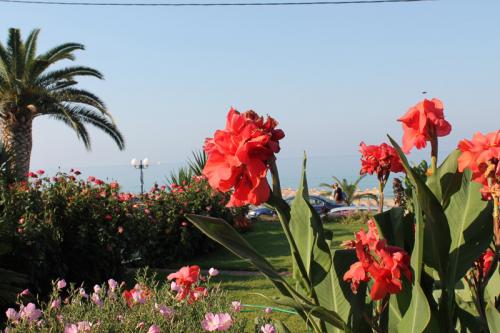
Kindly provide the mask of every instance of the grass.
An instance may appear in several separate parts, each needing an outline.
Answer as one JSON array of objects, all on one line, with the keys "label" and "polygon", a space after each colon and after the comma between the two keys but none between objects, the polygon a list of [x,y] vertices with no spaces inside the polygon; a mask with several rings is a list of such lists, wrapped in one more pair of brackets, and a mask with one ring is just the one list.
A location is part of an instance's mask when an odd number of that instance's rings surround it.
[{"label": "grass", "polygon": [[[271,221],[258,221],[253,226],[252,230],[243,234],[243,236],[258,252],[266,258],[277,271],[289,271],[291,266],[290,250],[285,236],[279,223]],[[256,269],[252,264],[236,256],[224,248],[221,247],[209,255],[200,256],[193,259],[172,265],[173,269],[181,266],[197,264],[204,269],[215,267],[220,270],[239,271],[255,271]],[[332,231],[334,236],[334,246],[339,246],[342,241],[353,238],[353,233],[360,230],[362,223],[348,223],[328,222],[324,224],[325,229]]]}]

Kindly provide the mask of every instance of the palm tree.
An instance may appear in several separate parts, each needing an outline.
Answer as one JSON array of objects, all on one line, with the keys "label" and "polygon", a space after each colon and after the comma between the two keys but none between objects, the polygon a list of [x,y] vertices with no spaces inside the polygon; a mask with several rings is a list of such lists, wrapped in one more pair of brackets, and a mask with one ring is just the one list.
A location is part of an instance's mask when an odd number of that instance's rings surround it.
[{"label": "palm tree", "polygon": [[[334,182],[338,183],[342,189],[345,195],[344,201],[348,206],[352,205],[355,200],[363,199],[364,198],[371,199],[378,203],[378,198],[375,194],[369,193],[355,193],[359,190],[358,185],[361,180],[366,176],[362,175],[356,179],[354,183],[351,183],[344,178],[342,180],[332,175]],[[322,187],[326,187],[332,190],[332,184],[322,183],[318,186]],[[333,195],[333,191],[332,192]]]},{"label": "palm tree", "polygon": [[42,116],[47,116],[60,121],[72,128],[83,142],[86,148],[90,150],[91,144],[89,134],[85,125],[90,124],[100,129],[109,135],[116,143],[120,149],[124,149],[124,140],[113,119],[102,100],[91,92],[77,87],[77,78],[85,76],[103,79],[103,75],[97,70],[83,66],[69,66],[52,70],[53,66],[64,60],[75,60],[74,52],[78,50],[84,50],[84,46],[77,43],[65,43],[55,47],[44,53],[37,55],[37,43],[39,30],[33,30],[24,42],[21,38],[21,34],[18,29],[10,28],[5,46],[0,41],[0,129],[5,147],[13,157],[12,170],[16,179],[25,179],[26,174],[29,170],[32,145],[32,125],[35,118]]}]

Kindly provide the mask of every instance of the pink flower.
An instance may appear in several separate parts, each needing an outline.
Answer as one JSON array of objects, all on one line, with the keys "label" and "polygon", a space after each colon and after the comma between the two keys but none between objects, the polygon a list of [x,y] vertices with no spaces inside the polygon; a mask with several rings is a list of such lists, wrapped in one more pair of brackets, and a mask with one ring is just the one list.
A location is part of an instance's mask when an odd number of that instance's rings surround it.
[{"label": "pink flower", "polygon": [[99,293],[101,291],[101,287],[100,286],[96,284],[97,285],[94,285],[93,289],[95,293]]},{"label": "pink flower", "polygon": [[146,302],[146,298],[142,290],[140,289],[134,289],[131,294],[132,294],[132,298],[135,303],[143,304]]},{"label": "pink flower", "polygon": [[102,301],[97,293],[93,293],[91,297],[92,302],[98,306],[101,307],[103,306],[103,301]]},{"label": "pink flower", "polygon": [[151,325],[148,330],[148,333],[161,333],[161,331],[159,327],[160,326],[155,325]]},{"label": "pink flower", "polygon": [[74,324],[69,324],[65,326],[64,333],[78,333],[78,327]]},{"label": "pink flower", "polygon": [[57,289],[61,290],[62,289],[66,287],[67,285],[66,281],[63,279],[58,281],[57,282]]},{"label": "pink flower", "polygon": [[87,182],[93,182],[97,179],[93,176],[89,176],[87,180],[89,181]]},{"label": "pink flower", "polygon": [[232,326],[232,320],[231,316],[227,313],[214,314],[212,313],[207,313],[204,319],[201,324],[203,329],[206,331],[224,331],[228,329]]},{"label": "pink flower", "polygon": [[30,294],[30,293],[29,289],[25,289],[19,294],[22,296],[29,296]]},{"label": "pink flower", "polygon": [[140,322],[136,325],[136,329],[142,329],[144,327],[145,323],[144,322]]},{"label": "pink flower", "polygon": [[233,301],[231,304],[231,309],[235,312],[240,312],[242,307],[241,302],[237,301]]},{"label": "pink flower", "polygon": [[117,281],[116,281],[113,279],[109,279],[108,281],[108,285],[111,291],[114,292],[116,289],[118,285]]},{"label": "pink flower", "polygon": [[90,332],[92,329],[93,324],[91,322],[87,321],[82,321],[77,323],[78,331],[79,332]]},{"label": "pink flower", "polygon": [[56,299],[51,302],[50,309],[57,309],[59,308],[61,304],[61,300],[60,299]]},{"label": "pink flower", "polygon": [[20,313],[20,317],[29,321],[34,321],[38,320],[41,316],[43,312],[39,309],[37,309],[35,304],[33,303],[29,303],[25,306],[21,304]]},{"label": "pink flower", "polygon": [[12,308],[8,308],[6,312],[6,316],[8,320],[13,322],[17,321],[20,317],[19,313],[14,309]]},{"label": "pink flower", "polygon": [[273,310],[271,309],[273,308],[266,307],[264,311],[266,314],[271,314]]},{"label": "pink flower", "polygon": [[219,271],[215,268],[211,267],[213,268],[210,268],[208,272],[211,277],[213,277],[219,275]]},{"label": "pink flower", "polygon": [[158,310],[161,315],[167,320],[168,320],[172,319],[175,313],[175,311],[173,308],[163,305],[159,305],[155,303],[155,309]]},{"label": "pink flower", "polygon": [[86,299],[88,298],[88,295],[83,288],[80,288],[79,291],[80,296]]},{"label": "pink flower", "polygon": [[172,281],[171,284],[171,289],[172,291],[176,291],[176,292],[180,291],[180,288],[175,281]]},{"label": "pink flower", "polygon": [[263,333],[275,333],[275,329],[273,325],[269,324],[266,324],[262,326],[260,331]]},{"label": "pink flower", "polygon": [[46,172],[45,171],[41,169],[40,169],[36,171],[37,174],[41,176],[42,175]]},{"label": "pink flower", "polygon": [[27,175],[28,178],[38,178],[38,175],[36,173],[32,172],[28,172]]}]

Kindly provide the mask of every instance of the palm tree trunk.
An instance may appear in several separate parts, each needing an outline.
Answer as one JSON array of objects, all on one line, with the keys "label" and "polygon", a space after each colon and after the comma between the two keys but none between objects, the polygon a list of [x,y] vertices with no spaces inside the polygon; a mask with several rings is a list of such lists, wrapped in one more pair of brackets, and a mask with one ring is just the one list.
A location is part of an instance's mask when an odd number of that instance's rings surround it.
[{"label": "palm tree trunk", "polygon": [[26,117],[21,121],[17,121],[13,122],[5,121],[0,121],[0,129],[2,133],[2,137],[5,148],[12,158],[11,169],[16,180],[25,180],[29,171],[32,146],[32,117]]}]

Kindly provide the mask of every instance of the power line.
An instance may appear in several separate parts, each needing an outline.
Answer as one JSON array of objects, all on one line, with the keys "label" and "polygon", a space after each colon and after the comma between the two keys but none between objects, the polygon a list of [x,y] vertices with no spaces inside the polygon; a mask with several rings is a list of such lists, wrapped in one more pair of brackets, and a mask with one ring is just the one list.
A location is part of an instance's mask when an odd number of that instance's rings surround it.
[{"label": "power line", "polygon": [[80,6],[113,6],[130,7],[134,6],[139,7],[181,7],[224,6],[296,6],[319,5],[339,5],[362,4],[398,3],[413,3],[418,2],[439,1],[437,0],[384,0],[334,1],[315,1],[293,2],[250,2],[246,3],[242,2],[224,3],[220,3],[216,2],[212,3],[191,3],[187,2],[171,3],[140,3],[106,2],[78,2],[56,1],[19,0],[0,0],[0,3],[29,4],[40,5]]}]

